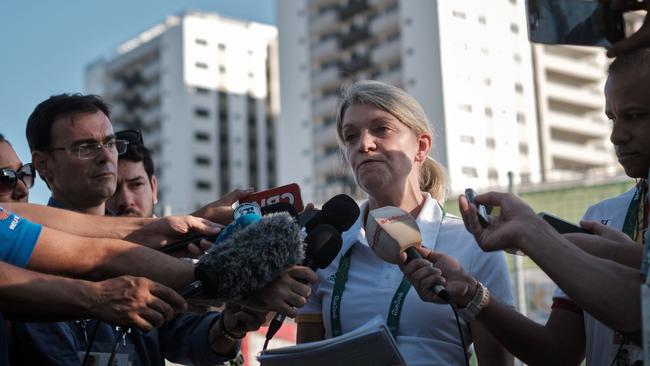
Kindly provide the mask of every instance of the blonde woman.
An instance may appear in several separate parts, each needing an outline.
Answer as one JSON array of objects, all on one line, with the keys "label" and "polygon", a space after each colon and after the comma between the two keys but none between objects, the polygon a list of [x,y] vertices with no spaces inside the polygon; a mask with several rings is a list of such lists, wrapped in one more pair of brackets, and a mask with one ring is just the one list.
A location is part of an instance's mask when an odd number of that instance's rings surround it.
[{"label": "blonde woman", "polygon": [[461,319],[461,326],[465,341],[463,346],[451,306],[423,302],[397,266],[384,262],[374,255],[366,241],[364,227],[369,210],[387,206],[398,206],[416,218],[423,237],[423,245],[433,250],[453,256],[475,278],[482,282],[492,294],[506,304],[512,304],[509,279],[503,255],[499,253],[483,253],[465,229],[462,220],[445,213],[440,203],[444,199],[447,179],[443,168],[428,156],[432,145],[432,135],[427,118],[418,102],[401,89],[375,81],[360,81],[350,86],[344,94],[337,113],[337,132],[340,144],[358,185],[368,195],[368,199],[361,207],[361,214],[351,229],[344,233],[342,250],[329,267],[318,271],[318,281],[313,287],[312,295],[298,317],[298,343],[308,342],[340,335],[353,330],[377,315],[383,316],[396,339],[407,365],[463,365],[473,343],[480,365],[497,365],[512,364],[512,358],[481,325]]}]

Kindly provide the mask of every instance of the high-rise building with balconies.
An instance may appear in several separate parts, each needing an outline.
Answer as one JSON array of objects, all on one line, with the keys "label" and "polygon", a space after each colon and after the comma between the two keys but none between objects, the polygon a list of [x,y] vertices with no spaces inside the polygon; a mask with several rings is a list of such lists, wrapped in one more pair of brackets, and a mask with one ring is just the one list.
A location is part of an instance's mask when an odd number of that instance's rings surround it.
[{"label": "high-rise building with balconies", "polygon": [[[470,186],[478,188],[507,184],[510,176],[517,182],[535,182],[541,179],[532,55],[526,32],[524,0],[479,1],[389,0],[277,0],[280,49],[281,112],[280,129],[300,133],[312,131],[312,141],[302,140],[289,154],[313,158],[313,184],[316,201],[322,201],[336,193],[354,191],[354,184],[338,150],[335,129],[335,110],[342,87],[356,80],[375,79],[401,87],[421,102],[435,132],[432,156],[447,167],[455,191]],[[280,157],[279,175],[301,177],[305,171],[282,163],[287,160]]]},{"label": "high-rise building with balconies", "polygon": [[212,13],[189,12],[171,17],[120,45],[110,58],[97,61],[88,66],[86,72],[86,91],[104,96],[112,107],[112,120],[115,130],[134,128],[142,130],[145,145],[152,150],[158,179],[160,205],[169,205],[174,212],[186,212],[216,199],[236,187],[250,187],[265,189],[276,185],[276,159],[275,124],[279,110],[277,64],[277,30],[273,26],[223,17]]},{"label": "high-rise building with balconies", "polygon": [[605,106],[603,90],[606,77],[607,60],[603,50],[599,48],[549,45],[535,45],[534,51],[540,138],[541,144],[541,160],[545,181],[552,181],[579,176],[591,170],[610,170],[615,172],[618,168],[613,151],[613,146],[609,140],[611,125],[604,113]]}]

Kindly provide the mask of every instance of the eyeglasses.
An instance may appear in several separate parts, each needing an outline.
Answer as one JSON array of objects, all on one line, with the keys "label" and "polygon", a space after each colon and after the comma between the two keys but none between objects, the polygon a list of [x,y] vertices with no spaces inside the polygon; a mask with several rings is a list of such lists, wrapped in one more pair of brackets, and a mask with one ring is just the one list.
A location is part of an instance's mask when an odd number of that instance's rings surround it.
[{"label": "eyeglasses", "polygon": [[31,163],[29,163],[21,166],[17,171],[12,169],[6,168],[0,169],[0,192],[6,192],[13,191],[17,184],[18,180],[22,181],[28,190],[32,188],[34,184],[34,171]]},{"label": "eyeglasses", "polygon": [[129,145],[133,146],[137,145],[142,146],[144,145],[142,135],[140,130],[131,129],[120,131],[115,133],[115,138],[121,140],[125,140],[129,142]]},{"label": "eyeglasses", "polygon": [[76,155],[81,159],[91,159],[97,156],[101,149],[105,148],[110,151],[119,155],[125,153],[130,141],[113,138],[103,143],[98,142],[84,143],[67,147],[53,147],[46,150],[63,150],[72,155]]}]

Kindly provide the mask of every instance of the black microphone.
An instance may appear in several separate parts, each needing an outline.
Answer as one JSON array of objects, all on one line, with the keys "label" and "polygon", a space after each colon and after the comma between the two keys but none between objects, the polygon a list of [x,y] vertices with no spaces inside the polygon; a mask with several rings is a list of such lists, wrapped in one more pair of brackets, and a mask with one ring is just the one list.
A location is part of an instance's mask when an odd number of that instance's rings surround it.
[{"label": "black microphone", "polygon": [[202,293],[208,298],[232,301],[243,300],[272,281],[287,267],[301,263],[305,257],[300,228],[288,213],[277,213],[262,217],[260,221],[238,230],[217,245],[212,247],[205,255],[200,258],[195,270],[195,281],[179,292],[182,296],[186,298]]},{"label": "black microphone", "polygon": [[[358,205],[351,197],[344,194],[340,194],[335,196],[325,203],[320,211],[316,210],[306,211],[302,214],[307,215],[302,220],[305,224],[304,227],[308,233],[315,227],[321,224],[328,224],[334,226],[340,233],[347,231],[356,221],[360,212]],[[302,221],[299,215],[299,222]]]},{"label": "black microphone", "polygon": [[[326,268],[336,257],[342,246],[342,240],[339,231],[333,226],[326,224],[320,224],[312,229],[304,240],[306,244],[306,250],[305,258],[301,264],[315,271],[319,268]],[[263,349],[267,348],[269,342],[281,327],[286,317],[284,314],[277,313],[267,329],[266,340]]]}]

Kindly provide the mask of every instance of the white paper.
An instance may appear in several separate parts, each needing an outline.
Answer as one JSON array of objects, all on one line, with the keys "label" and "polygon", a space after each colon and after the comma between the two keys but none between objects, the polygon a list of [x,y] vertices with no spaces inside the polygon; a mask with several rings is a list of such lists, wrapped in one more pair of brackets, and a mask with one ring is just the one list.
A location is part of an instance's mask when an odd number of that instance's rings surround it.
[{"label": "white paper", "polygon": [[395,341],[381,317],[377,317],[353,331],[334,338],[287,347],[264,351],[257,357],[262,366],[300,366],[304,365],[317,366],[346,365],[364,366],[387,365],[404,365],[405,363],[398,349]]}]

